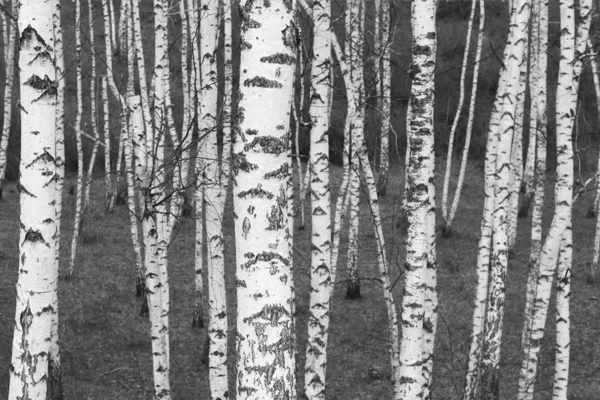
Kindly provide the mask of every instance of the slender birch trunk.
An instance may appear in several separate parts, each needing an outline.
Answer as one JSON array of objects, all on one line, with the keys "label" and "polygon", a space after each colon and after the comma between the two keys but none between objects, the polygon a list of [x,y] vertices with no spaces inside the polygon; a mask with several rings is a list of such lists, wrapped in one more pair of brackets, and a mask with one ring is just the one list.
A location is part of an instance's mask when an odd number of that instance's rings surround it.
[{"label": "slender birch trunk", "polygon": [[20,73],[21,141],[29,145],[21,147],[20,182],[20,207],[19,271],[16,292],[16,305],[8,400],[27,399],[46,399],[48,392],[49,365],[58,349],[50,350],[59,343],[52,339],[53,324],[57,324],[57,299],[58,265],[56,255],[56,190],[55,177],[57,169],[56,162],[56,103],[57,89],[54,46],[53,18],[55,3],[51,1],[25,1],[21,2],[18,23],[20,42],[19,69]]},{"label": "slender birch trunk", "polygon": [[81,128],[83,108],[82,81],[81,40],[82,33],[81,22],[81,0],[75,0],[75,20],[76,64],[77,94],[77,109],[75,127],[75,131],[77,146],[77,172],[76,195],[74,230],[71,245],[71,252],[69,265],[67,275],[69,278],[73,275],[77,251],[79,235],[82,223],[83,213],[83,174],[84,170],[82,141],[81,136]]},{"label": "slender birch trunk", "polygon": [[[446,158],[446,164],[444,178],[442,198],[443,233],[448,237],[451,233],[451,226],[452,222],[449,218],[448,199],[448,195],[450,183],[450,178],[452,170],[452,163],[454,155],[454,145],[455,135],[462,112],[466,89],[466,75],[471,44],[472,31],[475,19],[475,11],[477,7],[477,1],[472,1],[466,37],[465,48],[463,56],[459,89],[459,95],[457,108],[451,128],[448,140],[448,148]],[[472,87],[477,87],[475,82]],[[464,147],[468,147],[466,143]],[[474,74],[474,79],[477,75]]]},{"label": "slender birch trunk", "polygon": [[[64,129],[65,125],[65,81],[64,77],[65,69],[63,46],[63,37],[60,0],[53,0],[53,22],[55,69],[57,88],[55,123],[55,134],[56,152],[55,157],[56,167],[55,184],[56,218],[55,216],[56,230],[54,235],[55,245],[55,278],[58,282],[60,262],[60,251],[62,204],[62,194],[64,185],[65,163]],[[51,399],[63,400],[64,394],[62,383],[62,366],[60,353],[59,336],[58,313],[54,311],[52,315],[48,375],[48,394]],[[51,305],[54,310],[58,310],[58,297],[56,292]],[[18,11],[15,7],[14,14]]]},{"label": "slender birch trunk", "polygon": [[357,138],[361,135],[364,128],[364,114],[365,108],[363,66],[364,5],[362,1],[351,0],[348,12],[350,16],[346,19],[350,25],[346,27],[349,31],[346,44],[348,48],[350,76],[349,82],[352,89],[348,97],[349,107],[348,114],[352,120],[350,127],[350,154],[349,163],[350,183],[349,187],[350,205],[349,220],[350,218],[348,253],[347,262],[348,278],[346,298],[351,299],[361,298],[360,289],[360,282],[358,270],[358,243],[360,207],[360,167],[358,163],[360,144]]},{"label": "slender birch trunk", "polygon": [[[2,199],[2,188],[5,178],[7,163],[7,151],[11,128],[12,114],[12,99],[14,76],[15,54],[18,26],[9,17],[5,17],[4,21],[5,29],[7,33],[4,40],[5,48],[4,52],[5,58],[5,69],[6,73],[4,89],[4,105],[3,122],[0,140],[0,199]],[[17,0],[13,0],[11,4],[11,12],[13,16],[17,16],[19,4]]]},{"label": "slender birch trunk", "polygon": [[327,354],[330,302],[334,283],[331,278],[331,218],[330,214],[331,204],[329,181],[330,168],[329,163],[329,143],[328,132],[330,120],[329,102],[332,95],[330,78],[331,52],[331,4],[329,0],[313,3],[312,10],[312,19],[314,24],[313,39],[311,81],[311,98],[310,111],[312,127],[310,133],[311,137],[309,166],[311,179],[312,236],[311,255],[311,280],[310,307],[308,327],[308,341],[306,349],[305,380],[305,394],[308,399],[325,399]]},{"label": "slender birch trunk", "polygon": [[[290,154],[286,131],[290,121],[288,112],[291,105],[296,48],[299,38],[292,22],[295,1],[275,0],[267,3],[247,3],[241,7],[242,24],[241,69],[240,81],[243,85],[238,112],[239,124],[239,136],[235,142],[234,198],[237,268],[236,276],[238,304],[236,353],[237,357],[237,400],[296,398],[294,326],[291,307],[292,289],[290,285],[289,261],[291,254],[286,237],[288,207],[286,190],[290,167],[287,161]],[[270,110],[268,119],[262,111],[267,104]]]},{"label": "slender birch trunk", "polygon": [[109,213],[113,213],[116,200],[116,186],[113,173],[112,172],[110,158],[110,124],[109,113],[108,90],[108,81],[106,77],[103,77],[102,82],[103,126],[104,148],[104,162],[106,193],[106,211]]},{"label": "slender birch trunk", "polygon": [[381,77],[380,108],[382,115],[381,124],[379,176],[377,186],[378,195],[382,197],[386,195],[387,190],[389,166],[389,137],[391,109],[391,55],[390,51],[392,42],[390,24],[390,2],[386,0],[381,1],[381,32],[382,60]]},{"label": "slender birch trunk", "polygon": [[466,174],[466,170],[468,155],[473,129],[473,125],[475,113],[475,107],[481,58],[481,54],[484,34],[485,22],[485,0],[479,0],[479,18],[478,35],[476,51],[474,63],[473,78],[466,131],[465,142],[463,149],[457,185],[451,207],[447,219],[444,223],[443,232],[447,234],[451,231],[452,224],[457,210]]},{"label": "slender birch trunk", "polygon": [[[600,257],[600,213],[597,211],[600,204],[600,153],[599,151],[596,172],[596,176],[594,200],[588,211],[588,216],[596,216],[596,225],[594,237],[594,243],[592,263],[590,264],[590,268],[587,279],[588,283],[594,283]],[[597,108],[600,113],[600,79],[598,75],[598,65],[595,56],[591,56],[590,60],[596,96]],[[591,50],[594,48],[590,39],[588,46]]]},{"label": "slender birch trunk", "polygon": [[519,90],[516,101],[515,114],[514,130],[511,153],[511,167],[509,189],[510,193],[508,215],[508,244],[509,252],[514,246],[517,232],[519,203],[519,195],[523,178],[523,137],[524,115],[526,90],[528,75],[529,42],[529,35],[527,32],[525,36],[524,53],[524,62],[521,68],[519,78]]},{"label": "slender birch trunk", "polygon": [[[88,17],[90,33],[88,40],[90,45],[91,53],[90,84],[90,124],[93,138],[95,139],[86,176],[84,192],[83,208],[82,213],[85,213],[89,205],[89,199],[95,163],[99,145],[98,139],[99,137],[97,125],[97,103],[96,80],[96,58],[94,21],[92,9],[92,4],[91,0],[88,0]],[[82,222],[84,218],[82,214]]]},{"label": "slender birch trunk", "polygon": [[434,76],[435,64],[436,32],[435,16],[437,4],[435,0],[412,3],[411,18],[413,30],[412,62],[411,66],[413,70],[411,96],[409,104],[411,118],[408,139],[410,154],[406,179],[408,183],[405,196],[408,227],[406,243],[405,274],[402,307],[402,333],[400,345],[400,398],[415,399],[421,397],[428,382],[424,382],[423,365],[423,341],[428,338],[424,333],[424,321],[426,309],[424,296],[432,282],[427,270],[429,266],[428,210],[432,207],[429,182],[434,163],[430,158],[434,157],[433,148]]}]

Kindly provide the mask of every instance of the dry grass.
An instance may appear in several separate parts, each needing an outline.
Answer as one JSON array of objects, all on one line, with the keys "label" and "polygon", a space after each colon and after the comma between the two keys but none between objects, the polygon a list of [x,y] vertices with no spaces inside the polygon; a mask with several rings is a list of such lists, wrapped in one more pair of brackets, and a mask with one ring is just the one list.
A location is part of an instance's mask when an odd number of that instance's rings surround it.
[{"label": "dry grass", "polygon": [[[128,228],[127,210],[121,205],[113,215],[103,216],[102,180],[97,178],[92,193],[94,208],[86,219],[83,236],[94,239],[81,244],[74,280],[59,282],[60,316],[60,334],[67,399],[149,399],[152,387],[149,322],[138,315],[140,304],[134,293],[135,272]],[[364,202],[361,209],[360,272],[362,279],[362,300],[350,301],[345,299],[345,262],[347,242],[343,237],[337,284],[332,305],[328,376],[329,399],[373,399],[390,398],[389,363],[386,338],[386,317],[377,270],[374,238],[368,210]],[[482,175],[477,168],[469,168],[467,181],[452,237],[438,242],[439,315],[440,319],[436,341],[434,376],[434,399],[458,399],[466,366],[475,278],[475,264],[482,202]],[[193,300],[193,221],[186,220],[170,249],[172,380],[173,398],[178,400],[208,397],[208,369],[200,362],[206,330],[191,328]],[[589,261],[594,220],[585,219],[585,200],[580,200],[574,211],[574,247],[572,313],[572,362],[570,399],[593,400],[600,386],[600,347],[595,345],[600,322],[597,317],[598,287],[585,284],[584,263]],[[528,220],[519,220],[519,235],[507,276],[507,292],[502,360],[502,399],[514,399],[520,359],[520,340],[529,240]],[[10,361],[18,247],[18,194],[11,184],[0,209],[0,217],[4,228],[1,235],[0,272],[4,278],[0,283],[0,303],[5,311],[0,329],[0,364],[8,366]],[[395,221],[400,199],[401,170],[392,170],[389,195],[380,202],[393,282],[401,274],[403,262],[402,238]],[[309,223],[305,230],[295,232],[295,275],[298,299],[298,346],[301,366],[304,358],[309,287],[308,268],[310,227]],[[541,359],[541,373],[536,387],[539,399],[549,398],[552,386],[554,325],[551,311]],[[226,255],[231,333],[234,329],[235,301],[233,278],[235,269],[232,220],[226,219]],[[74,197],[67,194],[65,202],[62,272],[66,266],[72,227]],[[334,197],[340,182],[341,171],[334,167],[332,183]],[[551,213],[552,187],[549,183],[547,192],[546,227]],[[7,395],[8,373],[0,376],[0,396]],[[394,289],[398,306],[401,300],[401,278]],[[383,371],[381,379],[376,379],[371,372],[379,369]]]}]

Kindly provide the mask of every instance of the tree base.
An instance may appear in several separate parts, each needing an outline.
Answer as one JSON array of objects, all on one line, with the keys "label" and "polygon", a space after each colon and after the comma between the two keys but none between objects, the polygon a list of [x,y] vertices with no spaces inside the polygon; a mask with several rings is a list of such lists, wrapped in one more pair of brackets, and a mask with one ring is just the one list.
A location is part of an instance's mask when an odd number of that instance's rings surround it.
[{"label": "tree base", "polygon": [[352,280],[348,282],[347,289],[346,298],[350,300],[358,299],[361,298],[360,287],[360,281],[356,280]]},{"label": "tree base", "polygon": [[491,366],[482,367],[480,388],[478,392],[479,394],[478,400],[500,400],[499,391],[499,373],[498,369]]},{"label": "tree base", "polygon": [[595,217],[595,211],[593,203],[588,209],[586,214],[586,218],[589,219],[591,219]]},{"label": "tree base", "polygon": [[141,305],[140,316],[145,317],[149,317],[149,311],[148,300],[147,296],[143,296]]},{"label": "tree base", "polygon": [[210,349],[209,344],[210,340],[208,334],[208,332],[205,338],[203,349],[201,357],[201,364],[204,365],[208,366],[209,364],[209,355]]},{"label": "tree base", "polygon": [[531,194],[527,196],[526,195],[519,209],[518,214],[518,218],[527,218],[531,202]]},{"label": "tree base", "polygon": [[62,369],[60,364],[56,364],[52,358],[49,363],[48,370],[48,380],[47,395],[47,399],[56,400],[64,400],[64,392],[62,382]]},{"label": "tree base", "polygon": [[143,277],[142,277],[138,275],[136,278],[136,297],[142,297],[142,296],[145,292],[145,283]]},{"label": "tree base", "polygon": [[453,235],[452,226],[447,224],[443,224],[441,228],[441,234],[440,236],[445,239],[448,239],[452,237]]}]

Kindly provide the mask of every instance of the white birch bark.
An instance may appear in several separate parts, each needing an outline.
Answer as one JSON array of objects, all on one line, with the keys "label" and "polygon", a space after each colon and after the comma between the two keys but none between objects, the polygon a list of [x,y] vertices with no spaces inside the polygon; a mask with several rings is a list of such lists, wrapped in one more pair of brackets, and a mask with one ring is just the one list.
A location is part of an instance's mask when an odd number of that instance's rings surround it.
[{"label": "white birch bark", "polygon": [[308,330],[308,341],[306,349],[305,380],[305,394],[308,399],[325,399],[327,355],[330,301],[333,290],[333,282],[331,276],[331,203],[329,181],[330,168],[329,163],[329,143],[328,132],[330,120],[329,102],[332,95],[330,78],[331,52],[331,1],[313,2],[312,19],[314,24],[313,35],[311,82],[311,98],[310,111],[312,127],[310,133],[311,137],[309,166],[311,179],[312,238],[311,245],[311,285]]},{"label": "white birch bark", "polygon": [[[12,117],[12,91],[14,79],[15,53],[18,29],[17,24],[12,21],[11,18],[5,16],[4,23],[4,28],[7,33],[4,40],[5,71],[6,75],[4,89],[4,103],[3,122],[0,140],[0,200],[2,197],[2,187],[5,178],[7,163],[7,151],[10,134]],[[11,12],[13,16],[17,16],[19,4],[17,0],[13,0],[11,4]]]},{"label": "white birch bark", "polygon": [[[296,2],[287,0],[275,0],[270,2],[248,3],[241,7],[242,25],[241,54],[241,98],[238,111],[239,130],[234,149],[234,201],[237,268],[236,276],[238,304],[236,353],[238,374],[236,378],[237,400],[296,398],[294,327],[291,306],[292,291],[289,278],[290,274],[289,263],[291,253],[286,236],[288,208],[286,192],[290,166],[287,160],[290,154],[286,130],[289,125],[296,47],[298,43],[297,33],[292,20]],[[269,116],[265,119],[264,109],[270,110]]]},{"label": "white birch bark", "polygon": [[21,147],[20,178],[20,208],[19,271],[16,289],[16,305],[8,400],[27,399],[46,400],[52,335],[52,325],[57,323],[57,288],[58,266],[54,236],[56,232],[56,139],[55,132],[57,83],[55,78],[53,16],[55,3],[51,1],[21,1],[18,23],[20,42],[19,67],[20,73],[21,141],[29,145]]},{"label": "white birch bark", "polygon": [[494,197],[492,227],[492,251],[490,263],[490,271],[486,320],[484,328],[484,337],[481,361],[481,370],[479,390],[479,396],[483,399],[499,399],[499,365],[504,309],[505,280],[508,261],[508,220],[510,175],[512,167],[511,162],[511,148],[515,127],[515,119],[517,99],[521,84],[520,73],[526,60],[524,55],[531,5],[530,0],[516,0],[514,4],[515,24],[511,26],[511,32],[505,48],[504,60],[507,77],[506,82],[506,88],[503,94],[502,111],[498,126],[489,132],[498,136],[495,169]]},{"label": "white birch bark", "polygon": [[[55,184],[56,218],[55,216],[56,228],[54,236],[55,242],[55,276],[58,281],[60,262],[60,251],[62,204],[62,194],[64,185],[65,163],[64,131],[65,125],[65,81],[64,77],[65,69],[63,46],[63,37],[60,1],[56,0],[53,3],[53,23],[54,45],[55,65],[57,89],[55,124],[55,138],[56,148],[55,159],[56,165]],[[62,367],[59,342],[58,312],[54,312],[52,316],[48,374],[48,394],[51,399],[63,400],[64,394],[62,383]],[[56,292],[51,305],[54,310],[58,310],[58,297]],[[15,16],[17,11],[15,7]]]},{"label": "white birch bark", "polygon": [[382,197],[386,195],[388,181],[389,163],[389,137],[391,109],[391,55],[390,51],[392,41],[390,25],[390,2],[386,0],[381,1],[381,39],[380,43],[382,47],[381,76],[380,108],[382,115],[380,143],[380,159],[378,185],[378,195]]},{"label": "white birch bark", "polygon": [[83,214],[83,174],[84,170],[83,153],[81,134],[81,128],[83,108],[82,81],[81,38],[82,34],[81,21],[81,0],[75,0],[75,31],[76,53],[76,68],[77,90],[77,109],[75,127],[75,132],[77,144],[77,175],[76,190],[75,213],[70,259],[67,275],[69,277],[73,276],[77,251],[79,234],[81,229]]},{"label": "white birch bark", "polygon": [[360,283],[358,271],[358,245],[360,198],[360,167],[358,163],[359,150],[361,145],[358,139],[364,129],[365,101],[363,69],[363,43],[364,21],[364,3],[359,0],[353,0],[349,3],[347,12],[350,16],[345,19],[350,24],[345,27],[349,31],[346,40],[349,68],[349,83],[352,88],[347,97],[349,105],[348,114],[351,118],[350,129],[349,186],[350,205],[349,218],[349,238],[347,262],[348,278],[346,297],[350,299],[360,298]]},{"label": "white birch bark", "polygon": [[560,251],[557,270],[556,307],[556,331],[555,368],[552,400],[567,400],[567,393],[569,378],[570,332],[570,302],[571,288],[570,284],[571,276],[572,252],[572,229],[570,223],[563,235]]},{"label": "white birch bark", "polygon": [[429,182],[434,161],[430,160],[435,155],[430,151],[433,147],[434,77],[435,63],[436,33],[435,15],[437,4],[435,0],[429,1],[413,2],[411,16],[413,31],[412,60],[412,86],[409,104],[411,118],[408,139],[410,157],[406,174],[407,188],[405,196],[408,227],[406,243],[405,272],[401,319],[402,323],[400,349],[400,398],[416,399],[422,396],[424,387],[423,366],[424,316],[425,285],[431,284],[431,280],[426,280],[429,254],[428,219],[428,209],[433,206],[430,202]]},{"label": "white birch bark", "polygon": [[[455,135],[463,108],[466,89],[466,75],[471,44],[472,31],[475,19],[475,12],[477,5],[477,1],[472,1],[470,14],[469,18],[462,64],[459,88],[459,95],[457,107],[453,122],[451,128],[448,140],[448,148],[446,156],[446,164],[444,178],[442,197],[442,201],[443,231],[445,235],[449,235],[451,230],[451,224],[448,203],[449,203],[448,196],[450,182],[450,178],[452,170],[452,163],[454,155],[454,145]],[[474,73],[474,77],[478,76]],[[476,87],[476,83],[472,86]]]},{"label": "white birch bark", "polygon": [[544,200],[544,193],[546,178],[546,139],[547,135],[546,98],[546,80],[548,38],[548,1],[540,0],[534,2],[531,43],[531,78],[530,82],[531,98],[531,121],[530,130],[534,132],[533,138],[535,151],[534,155],[535,165],[532,181],[532,194],[526,193],[524,208],[529,207],[527,203],[530,196],[533,203],[531,227],[531,240],[525,305],[521,347],[524,352],[518,390],[518,396],[520,400],[528,398],[530,391],[526,377],[527,355],[530,345],[531,312],[536,294],[539,271],[539,259],[542,247],[542,219]]},{"label": "white birch bark", "polygon": [[[98,139],[99,137],[97,125],[97,98],[98,98],[96,90],[96,62],[95,39],[95,34],[94,21],[92,9],[92,4],[91,0],[88,0],[88,19],[90,32],[88,40],[91,49],[90,86],[90,125],[94,142],[85,181],[83,206],[82,213],[82,221],[84,220],[84,216],[83,216],[89,205],[90,192],[93,179],[93,173],[99,145]],[[80,230],[84,227],[82,222]]]},{"label": "white birch bark", "polygon": [[[565,232],[571,225],[571,217],[573,178],[573,154],[571,137],[575,115],[577,92],[582,63],[580,57],[586,47],[591,17],[591,2],[585,1],[580,4],[580,23],[575,33],[575,7],[571,0],[560,1],[561,31],[560,43],[561,55],[559,63],[559,70],[556,111],[557,115],[557,178],[555,186],[555,212],[549,232],[544,243],[540,258],[536,289],[529,322],[523,326],[530,328],[523,334],[528,336],[529,346],[524,351],[520,380],[525,381],[519,385],[527,390],[519,394],[519,399],[532,399],[540,347],[543,336],[553,276],[560,256],[559,251],[565,238]],[[561,396],[566,396],[567,382],[559,369],[554,372],[557,383],[554,389],[555,394],[562,392]],[[565,271],[571,265],[566,265],[561,268]],[[571,262],[567,256],[563,262]]]},{"label": "white birch bark", "polygon": [[468,115],[467,126],[465,136],[465,142],[462,155],[457,185],[451,207],[447,219],[444,223],[443,229],[444,233],[449,233],[457,210],[466,174],[466,170],[468,155],[473,128],[476,98],[482,47],[484,34],[485,22],[485,0],[479,0],[479,18],[478,35],[476,51],[474,63],[472,88],[471,93]]}]

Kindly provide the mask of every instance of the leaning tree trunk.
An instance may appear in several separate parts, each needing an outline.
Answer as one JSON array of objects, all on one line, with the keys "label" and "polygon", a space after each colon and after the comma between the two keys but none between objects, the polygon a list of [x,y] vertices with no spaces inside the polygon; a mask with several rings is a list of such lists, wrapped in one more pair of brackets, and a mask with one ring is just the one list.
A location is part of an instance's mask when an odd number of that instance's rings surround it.
[{"label": "leaning tree trunk", "polygon": [[[472,1],[470,14],[466,36],[465,48],[463,56],[463,60],[461,70],[458,104],[448,139],[448,148],[446,156],[446,164],[444,178],[442,197],[442,201],[443,233],[448,236],[450,235],[452,220],[451,222],[448,206],[448,195],[450,182],[450,178],[452,170],[452,162],[454,155],[454,145],[455,135],[462,112],[466,88],[466,75],[471,44],[472,31],[475,18],[474,18],[477,5],[477,1]],[[477,87],[475,82],[472,87]],[[476,80],[476,74],[474,74],[474,80]],[[468,147],[467,142],[464,147]]]},{"label": "leaning tree trunk", "polygon": [[52,325],[57,323],[57,299],[58,265],[56,255],[56,242],[54,238],[57,229],[56,218],[56,140],[55,131],[57,86],[54,51],[53,14],[54,3],[50,1],[21,1],[18,25],[20,36],[20,49],[19,60],[21,104],[21,141],[29,145],[21,147],[20,178],[20,208],[19,271],[16,292],[16,305],[8,400],[27,399],[47,399],[48,390],[49,364],[51,360]]},{"label": "leaning tree trunk", "polygon": [[[237,400],[292,398],[296,397],[294,328],[291,306],[292,291],[289,266],[291,253],[286,236],[288,208],[286,186],[290,170],[287,131],[290,121],[288,113],[291,104],[296,48],[298,39],[292,20],[296,2],[287,0],[275,0],[270,2],[258,3],[247,2],[241,9],[242,22],[241,71],[241,90],[238,114],[239,128],[234,148],[234,200],[237,270],[236,276],[238,313],[237,318]],[[270,110],[267,118],[264,113],[265,106]]]},{"label": "leaning tree trunk", "polygon": [[492,245],[486,321],[485,321],[479,387],[479,398],[488,400],[499,399],[499,365],[504,309],[505,280],[508,261],[508,232],[509,188],[511,168],[511,148],[515,125],[516,104],[521,82],[520,72],[527,61],[524,56],[525,45],[531,4],[529,0],[514,0],[515,23],[511,28],[504,54],[504,59],[506,74],[506,88],[503,94],[501,114],[498,125],[490,129],[490,134],[498,135],[495,168],[494,196],[492,226]]},{"label": "leaning tree trunk", "polygon": [[308,327],[308,342],[306,348],[305,381],[305,394],[308,399],[325,399],[327,352],[330,304],[333,287],[333,281],[331,277],[331,203],[329,181],[330,177],[328,132],[330,120],[329,101],[332,95],[330,78],[331,58],[331,4],[329,0],[313,3],[312,18],[314,24],[312,52],[308,55],[312,57],[310,115],[312,127],[310,133],[311,140],[309,165],[311,180],[312,235],[311,256],[311,278],[310,307]]},{"label": "leaning tree trunk", "polygon": [[436,0],[412,2],[413,45],[412,50],[412,86],[409,104],[411,119],[408,134],[408,145],[410,153],[406,178],[408,183],[405,195],[406,213],[408,225],[406,244],[405,272],[401,319],[402,323],[400,349],[400,398],[415,399],[419,397],[424,385],[423,368],[423,353],[425,306],[423,285],[429,285],[432,281],[426,280],[429,256],[428,214],[431,198],[429,182],[434,161],[431,161],[433,145],[434,78],[436,46],[436,29],[435,16],[437,5]]},{"label": "leaning tree trunk", "polygon": [[485,0],[479,0],[479,7],[480,11],[479,20],[478,37],[473,74],[473,78],[466,132],[465,140],[460,167],[457,185],[451,207],[447,219],[444,223],[443,229],[445,233],[451,232],[451,228],[458,206],[466,174],[466,170],[468,154],[473,129],[473,125],[475,113],[475,107],[479,74],[479,69],[481,61],[481,53],[484,35],[485,19]]}]

